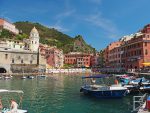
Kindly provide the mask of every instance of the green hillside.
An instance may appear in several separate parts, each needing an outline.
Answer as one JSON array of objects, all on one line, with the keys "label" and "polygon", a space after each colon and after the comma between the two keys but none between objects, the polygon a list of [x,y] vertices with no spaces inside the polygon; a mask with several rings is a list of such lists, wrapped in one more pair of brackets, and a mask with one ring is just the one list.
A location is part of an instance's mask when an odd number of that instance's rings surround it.
[{"label": "green hillside", "polygon": [[[26,33],[29,37],[29,34],[31,30],[34,26],[36,27],[40,35],[40,42],[44,44],[46,44],[52,46],[56,46],[64,51],[64,53],[73,52],[71,51],[76,51],[81,52],[79,51],[86,52],[92,52],[94,49],[90,46],[86,44],[86,43],[80,35],[75,37],[76,38],[73,38],[65,34],[64,34],[53,28],[49,28],[38,23],[32,23],[27,21],[25,22],[18,22],[14,23],[18,29],[23,32],[25,36]],[[80,46],[76,49],[75,50],[76,43],[74,43],[74,42],[79,39],[81,42],[82,44],[82,46]],[[82,40],[80,40],[81,38]]]}]

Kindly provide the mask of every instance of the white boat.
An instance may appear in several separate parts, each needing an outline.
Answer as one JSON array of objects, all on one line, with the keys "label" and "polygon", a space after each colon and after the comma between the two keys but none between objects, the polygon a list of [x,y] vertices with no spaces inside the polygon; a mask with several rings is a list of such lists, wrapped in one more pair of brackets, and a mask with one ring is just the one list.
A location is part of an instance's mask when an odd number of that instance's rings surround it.
[{"label": "white boat", "polygon": [[32,79],[34,79],[34,76],[27,76],[27,78]]},{"label": "white boat", "polygon": [[24,76],[24,69],[23,71],[23,76],[20,78],[25,79],[28,77]]},{"label": "white boat", "polygon": [[8,75],[4,76],[4,79],[11,79],[13,77],[11,75]]},{"label": "white boat", "polygon": [[41,74],[43,75],[39,75],[36,77],[41,78],[46,78],[48,76],[46,75],[45,75]]},{"label": "white boat", "polygon": [[[23,93],[25,93],[21,90],[10,90],[4,89],[0,89],[0,93],[4,93],[5,95],[4,96],[9,94],[12,93],[16,93],[18,97],[19,95],[20,98],[20,103],[22,101]],[[1,113],[10,113],[11,109],[10,108],[9,102],[7,107],[6,105],[5,108],[3,108],[0,112]],[[17,113],[27,113],[27,110],[23,110],[19,108],[18,110],[17,108]],[[7,101],[8,101],[8,100],[7,99]],[[2,103],[1,102],[1,104],[2,104]],[[18,105],[18,107],[19,107],[19,106]]]},{"label": "white boat", "polygon": [[28,78],[25,76],[20,77],[23,79],[24,79]]}]

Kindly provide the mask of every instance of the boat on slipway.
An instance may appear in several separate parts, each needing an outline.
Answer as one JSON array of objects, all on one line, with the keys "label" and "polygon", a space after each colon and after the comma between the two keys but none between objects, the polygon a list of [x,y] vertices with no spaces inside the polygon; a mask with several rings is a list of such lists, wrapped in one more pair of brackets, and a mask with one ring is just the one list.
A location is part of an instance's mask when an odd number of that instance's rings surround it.
[{"label": "boat on slipway", "polygon": [[[22,101],[23,93],[25,93],[21,90],[14,90],[0,89],[0,94],[2,98],[3,96],[3,98],[0,99],[0,105],[3,106],[4,106],[2,103],[2,102],[6,104],[5,107],[0,110],[0,113],[12,113],[14,112],[11,112],[10,106],[9,103],[6,103],[9,102],[8,99],[9,96],[7,95],[10,95],[11,96],[11,100],[12,99],[12,95],[15,93],[18,98],[19,95],[20,100],[18,105],[21,105]],[[18,111],[14,113],[28,113],[27,112],[27,110],[19,109],[16,110]],[[5,97],[4,96],[8,97],[5,99],[6,102],[5,103],[3,99]],[[17,106],[20,107],[21,109],[21,106]]]},{"label": "boat on slipway", "polygon": [[[94,75],[92,76],[83,76],[82,79],[84,82],[82,86],[81,87],[80,92],[82,92],[86,95],[88,95],[98,98],[121,98],[125,96],[126,96],[126,95],[128,92],[127,88],[120,86],[110,85],[102,84],[98,84],[101,82],[97,82],[99,79],[108,78],[111,76],[109,75]],[[90,79],[89,81],[91,82],[86,82],[86,79]]]}]

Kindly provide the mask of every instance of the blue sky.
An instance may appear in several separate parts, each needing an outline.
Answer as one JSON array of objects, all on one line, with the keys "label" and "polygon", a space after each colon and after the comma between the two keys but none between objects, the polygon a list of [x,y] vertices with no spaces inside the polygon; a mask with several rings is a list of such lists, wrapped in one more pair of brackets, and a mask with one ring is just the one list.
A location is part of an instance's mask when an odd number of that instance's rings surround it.
[{"label": "blue sky", "polygon": [[150,5],[150,0],[0,0],[0,17],[5,18],[12,22],[21,21],[25,21],[38,22],[44,25],[49,27],[53,27],[73,37],[79,34],[83,36],[86,42],[94,47],[98,50],[105,48],[109,43],[117,40],[123,36],[126,35],[137,32],[139,29],[143,28],[146,24],[150,23],[150,13],[149,15],[150,8],[149,3]]}]

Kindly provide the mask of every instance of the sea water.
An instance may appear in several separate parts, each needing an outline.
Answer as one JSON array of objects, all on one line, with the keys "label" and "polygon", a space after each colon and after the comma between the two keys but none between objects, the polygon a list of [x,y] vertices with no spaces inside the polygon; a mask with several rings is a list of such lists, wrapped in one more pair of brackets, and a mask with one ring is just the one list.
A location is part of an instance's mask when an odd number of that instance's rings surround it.
[{"label": "sea water", "polygon": [[[37,78],[33,79],[21,79],[21,77],[13,77],[13,79],[7,80],[0,80],[0,89],[4,89],[23,90],[24,94],[23,98],[22,103],[21,105],[19,99],[17,101],[22,109],[24,109],[28,110],[28,113],[131,113],[132,107],[132,95],[129,95],[120,99],[99,99],[88,96],[86,96],[81,93],[80,92],[80,88],[82,84],[82,81],[81,76],[70,74],[72,75],[52,75],[49,77],[41,79]],[[20,98],[21,97],[17,96],[16,97]]]}]

